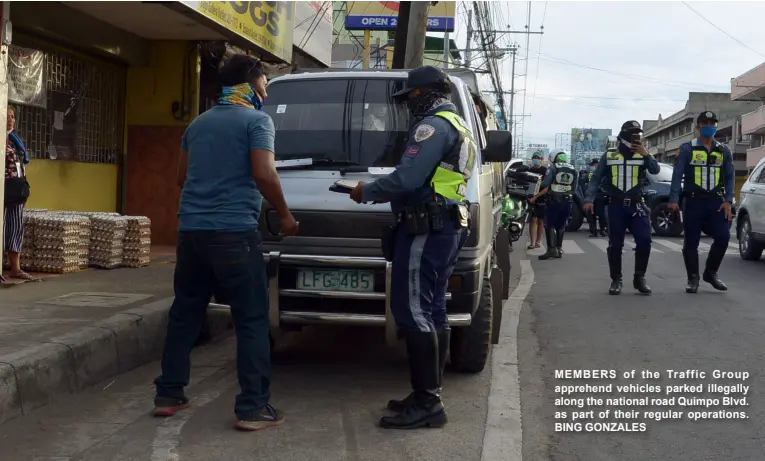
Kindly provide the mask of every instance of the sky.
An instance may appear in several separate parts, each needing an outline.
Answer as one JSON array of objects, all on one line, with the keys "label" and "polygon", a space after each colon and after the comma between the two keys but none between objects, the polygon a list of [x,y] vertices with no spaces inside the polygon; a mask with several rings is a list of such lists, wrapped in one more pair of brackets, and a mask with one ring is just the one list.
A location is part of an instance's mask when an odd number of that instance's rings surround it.
[{"label": "sky", "polygon": [[[660,113],[665,118],[683,109],[690,91],[730,92],[730,80],[765,62],[765,39],[761,33],[765,16],[765,2],[718,2],[692,1],[686,2],[697,14],[682,2],[642,1],[627,2],[597,1],[532,1],[530,30],[539,31],[544,24],[544,35],[530,35],[527,62],[526,34],[505,35],[499,46],[508,46],[512,40],[520,47],[516,64],[514,113],[530,115],[523,120],[523,144],[537,143],[555,147],[556,133],[570,133],[571,128],[611,128],[616,135],[623,121],[656,119]],[[493,23],[497,29],[525,30],[528,2],[492,2],[497,13]],[[467,26],[464,6],[473,2],[458,2],[456,30],[451,35],[460,48],[465,48]],[[501,60],[500,70],[504,89],[509,91],[511,80],[511,60],[509,56]],[[700,14],[726,32],[721,31],[701,18]],[[526,91],[525,113],[523,109],[524,78]],[[523,77],[526,61],[529,69]]]}]

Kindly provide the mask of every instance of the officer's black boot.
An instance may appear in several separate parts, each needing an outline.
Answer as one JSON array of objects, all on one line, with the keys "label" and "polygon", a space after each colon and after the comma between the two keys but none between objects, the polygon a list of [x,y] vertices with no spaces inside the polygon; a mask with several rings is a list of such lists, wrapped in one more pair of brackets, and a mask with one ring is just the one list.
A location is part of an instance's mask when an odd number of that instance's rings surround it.
[{"label": "officer's black boot", "polygon": [[561,229],[557,229],[556,232],[556,249],[557,253],[554,257],[559,259],[562,258],[563,251],[562,249],[563,239],[564,241],[565,228]]},{"label": "officer's black boot", "polygon": [[699,286],[699,259],[698,252],[684,249],[682,251],[688,279],[686,289],[685,288],[686,293],[697,293]]},{"label": "officer's black boot", "polygon": [[594,213],[591,213],[587,215],[587,216],[589,227],[590,232],[589,237],[597,237],[597,225],[596,218]]},{"label": "officer's black boot", "polygon": [[546,252],[538,257],[539,260],[545,260],[557,257],[557,238],[555,229],[550,228],[551,227],[545,227],[545,232],[547,249]]},{"label": "officer's black boot", "polygon": [[[439,386],[438,393],[440,397],[443,387],[443,377],[445,369],[450,339],[451,329],[445,329],[437,330],[438,342],[438,353],[439,375]],[[414,403],[414,393],[410,393],[404,400],[390,400],[387,405],[388,409],[397,413],[401,413],[405,411],[406,407]]]},{"label": "officer's black boot", "polygon": [[416,332],[408,331],[406,335],[407,353],[408,351],[411,380],[413,391],[412,404],[405,407],[404,411],[394,416],[380,418],[380,424],[381,428],[400,429],[414,429],[424,427],[441,427],[447,423],[447,416],[439,394],[439,384],[440,378],[438,337],[435,332]]},{"label": "officer's black boot", "polygon": [[639,293],[647,295],[651,294],[652,290],[647,284],[645,278],[646,273],[651,250],[650,246],[641,248],[636,248],[635,253],[635,271],[633,281],[633,286]]},{"label": "officer's black boot", "polygon": [[607,252],[610,275],[612,281],[609,290],[609,295],[620,295],[622,288],[622,255],[621,248],[617,248],[619,249],[608,247]]},{"label": "officer's black boot", "polygon": [[705,270],[702,277],[704,281],[712,285],[716,290],[723,291],[727,291],[727,285],[718,277],[717,272],[720,266],[726,251],[727,251],[727,247],[719,247],[713,244],[711,247],[707,258]]}]

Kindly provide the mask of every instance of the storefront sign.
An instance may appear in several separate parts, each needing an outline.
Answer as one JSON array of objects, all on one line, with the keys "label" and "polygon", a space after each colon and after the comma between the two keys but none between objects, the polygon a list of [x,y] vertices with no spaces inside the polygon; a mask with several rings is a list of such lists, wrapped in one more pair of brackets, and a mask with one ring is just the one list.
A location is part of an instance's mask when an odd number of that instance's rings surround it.
[{"label": "storefront sign", "polygon": [[182,1],[183,4],[251,42],[255,45],[290,64],[292,58],[294,11],[294,2],[282,1],[273,2],[255,1]]},{"label": "storefront sign", "polygon": [[8,75],[8,100],[14,103],[45,108],[47,107],[47,97],[45,73],[45,54],[41,51],[10,45],[9,50]]},{"label": "storefront sign", "polygon": [[293,42],[295,46],[325,65],[329,67],[331,62],[333,39],[332,1],[295,1],[294,30]]},{"label": "storefront sign", "polygon": [[[397,26],[400,2],[388,1],[356,1],[352,2],[345,2],[347,6],[345,24],[346,30],[362,30],[366,29],[379,30],[395,30]],[[439,1],[434,5],[429,6],[427,25],[427,31],[455,31],[455,21],[456,1]]]}]

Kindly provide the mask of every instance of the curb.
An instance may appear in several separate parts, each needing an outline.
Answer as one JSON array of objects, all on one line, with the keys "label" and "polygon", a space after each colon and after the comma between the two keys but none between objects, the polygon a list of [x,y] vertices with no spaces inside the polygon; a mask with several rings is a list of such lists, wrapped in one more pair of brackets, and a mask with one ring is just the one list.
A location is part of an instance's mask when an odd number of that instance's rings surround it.
[{"label": "curb", "polygon": [[[87,327],[83,327],[45,342],[0,357],[0,424],[26,414],[32,410],[50,404],[56,397],[78,393],[97,383],[161,358],[166,331],[168,312],[174,298],[167,298],[136,308],[127,310]],[[233,328],[230,313],[226,310],[208,309],[207,317],[212,339],[221,336]]]}]

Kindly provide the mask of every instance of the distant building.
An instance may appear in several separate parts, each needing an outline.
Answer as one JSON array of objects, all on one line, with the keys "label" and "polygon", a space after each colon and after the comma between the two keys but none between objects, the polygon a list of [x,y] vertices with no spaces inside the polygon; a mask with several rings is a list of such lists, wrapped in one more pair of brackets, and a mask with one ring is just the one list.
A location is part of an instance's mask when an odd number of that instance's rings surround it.
[{"label": "distant building", "polygon": [[657,120],[643,120],[644,136],[649,153],[653,154],[660,162],[673,163],[681,145],[697,137],[698,133],[695,128],[698,115],[703,111],[707,110],[715,112],[720,120],[715,138],[720,142],[727,145],[733,154],[737,175],[746,174],[747,170],[746,160],[749,138],[741,135],[740,130],[741,117],[755,108],[756,104],[749,102],[732,101],[729,93],[691,92],[684,108],[664,119],[660,114]]},{"label": "distant building", "polygon": [[746,154],[746,165],[748,169],[754,168],[760,159],[765,158],[765,104],[765,62],[759,66],[750,70],[738,77],[731,79],[731,90],[730,97],[732,101],[748,102],[752,104],[751,111],[744,114],[741,118],[741,130],[742,138],[749,138],[750,144]]}]

